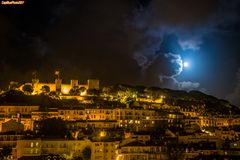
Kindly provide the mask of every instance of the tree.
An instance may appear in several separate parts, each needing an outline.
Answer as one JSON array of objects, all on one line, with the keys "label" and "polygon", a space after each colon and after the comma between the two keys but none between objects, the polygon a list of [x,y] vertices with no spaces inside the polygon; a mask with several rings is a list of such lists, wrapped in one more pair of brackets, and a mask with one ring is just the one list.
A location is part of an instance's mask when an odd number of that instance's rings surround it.
[{"label": "tree", "polygon": [[83,152],[82,150],[83,155],[83,159],[86,160],[90,160],[91,158],[91,149],[88,145],[86,148],[84,148]]},{"label": "tree", "polygon": [[80,95],[80,90],[78,86],[74,86],[71,90],[70,88],[69,94],[73,96]]},{"label": "tree", "polygon": [[28,84],[27,84],[23,86],[22,89],[26,94],[31,94],[33,91],[33,89],[32,85]]},{"label": "tree", "polygon": [[111,90],[110,87],[105,87],[102,89],[102,93],[106,96],[108,96],[109,95]]},{"label": "tree", "polygon": [[95,89],[88,89],[87,91],[88,95],[97,96],[99,94],[99,90]]},{"label": "tree", "polygon": [[10,90],[14,90],[20,87],[20,84],[17,82],[10,82],[9,89]]},{"label": "tree", "polygon": [[118,95],[119,98],[121,103],[128,104],[129,104],[136,98],[137,94],[134,90],[130,89],[125,89],[127,90],[122,90],[118,91],[117,95]]},{"label": "tree", "polygon": [[21,91],[15,90],[10,90],[8,91],[3,94],[5,98],[6,97],[23,97],[24,95],[25,94]]},{"label": "tree", "polygon": [[110,87],[104,87],[101,91],[101,93],[100,93],[104,98],[106,100],[110,100],[111,95],[110,94]]},{"label": "tree", "polygon": [[73,160],[83,160],[82,156],[75,156],[77,157],[73,157]]},{"label": "tree", "polygon": [[59,94],[58,96],[57,92],[53,91],[51,91],[50,90],[49,95],[51,98],[59,99]]},{"label": "tree", "polygon": [[41,123],[39,133],[41,136],[55,138],[64,138],[69,135],[69,132],[67,128],[66,124],[63,120],[58,118],[59,119],[55,118],[50,118],[43,120]]},{"label": "tree", "polygon": [[9,156],[10,154],[11,156],[12,151],[12,147],[8,146],[3,146],[2,150],[0,152],[0,159],[3,159]]},{"label": "tree", "polygon": [[79,89],[80,93],[82,93],[86,91],[86,88],[84,87],[80,87]]},{"label": "tree", "polygon": [[43,93],[48,94],[50,91],[50,87],[46,85],[44,85],[44,87],[43,85],[41,89]]}]

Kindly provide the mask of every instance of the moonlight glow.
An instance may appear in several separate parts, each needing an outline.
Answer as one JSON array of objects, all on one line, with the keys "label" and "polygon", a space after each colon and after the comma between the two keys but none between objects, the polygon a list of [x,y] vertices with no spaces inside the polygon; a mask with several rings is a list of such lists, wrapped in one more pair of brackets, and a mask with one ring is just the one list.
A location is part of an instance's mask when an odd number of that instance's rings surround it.
[{"label": "moonlight glow", "polygon": [[189,63],[188,62],[184,62],[183,65],[185,68],[189,67]]}]

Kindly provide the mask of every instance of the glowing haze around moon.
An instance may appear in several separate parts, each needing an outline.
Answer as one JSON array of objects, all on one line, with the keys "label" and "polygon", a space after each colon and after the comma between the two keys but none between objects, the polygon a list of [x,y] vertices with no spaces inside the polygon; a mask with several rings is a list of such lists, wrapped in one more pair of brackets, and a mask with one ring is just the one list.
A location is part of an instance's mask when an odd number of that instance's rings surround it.
[{"label": "glowing haze around moon", "polygon": [[184,62],[183,64],[184,68],[185,68],[189,67],[189,63],[188,62]]}]

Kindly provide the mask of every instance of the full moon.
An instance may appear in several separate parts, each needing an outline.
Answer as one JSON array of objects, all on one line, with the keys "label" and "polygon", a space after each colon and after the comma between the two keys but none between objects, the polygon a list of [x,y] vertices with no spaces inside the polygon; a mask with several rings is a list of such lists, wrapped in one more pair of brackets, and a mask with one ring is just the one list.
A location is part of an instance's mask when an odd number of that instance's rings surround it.
[{"label": "full moon", "polygon": [[183,65],[185,68],[188,67],[189,67],[189,63],[188,62],[184,62]]}]

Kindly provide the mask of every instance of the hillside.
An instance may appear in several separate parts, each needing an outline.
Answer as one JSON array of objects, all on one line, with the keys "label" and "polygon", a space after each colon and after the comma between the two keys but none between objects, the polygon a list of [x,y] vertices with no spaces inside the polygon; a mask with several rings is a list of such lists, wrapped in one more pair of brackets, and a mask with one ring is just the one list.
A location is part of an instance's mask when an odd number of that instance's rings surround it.
[{"label": "hillside", "polygon": [[[126,85],[122,84],[112,86],[104,87],[99,94],[93,97],[85,97],[85,99],[91,100],[93,106],[112,106],[110,107],[118,106],[122,106],[126,105],[122,103],[121,98],[119,93],[123,94],[124,97],[128,97],[129,101],[126,102],[130,104],[136,99],[132,97],[145,97],[156,99],[163,96],[163,103],[172,106],[178,106],[183,109],[190,110],[194,110],[199,112],[203,115],[240,115],[240,108],[231,104],[227,100],[219,99],[213,96],[205,94],[199,91],[191,91],[189,92],[155,87],[135,86]],[[22,91],[11,90],[4,93],[0,96],[0,105],[38,105],[42,108],[62,106],[83,105],[78,100],[74,99],[63,100],[58,98],[52,98],[51,96],[41,95],[25,95]],[[109,97],[115,97],[114,101],[108,100],[104,100],[101,98],[107,95]]]}]

